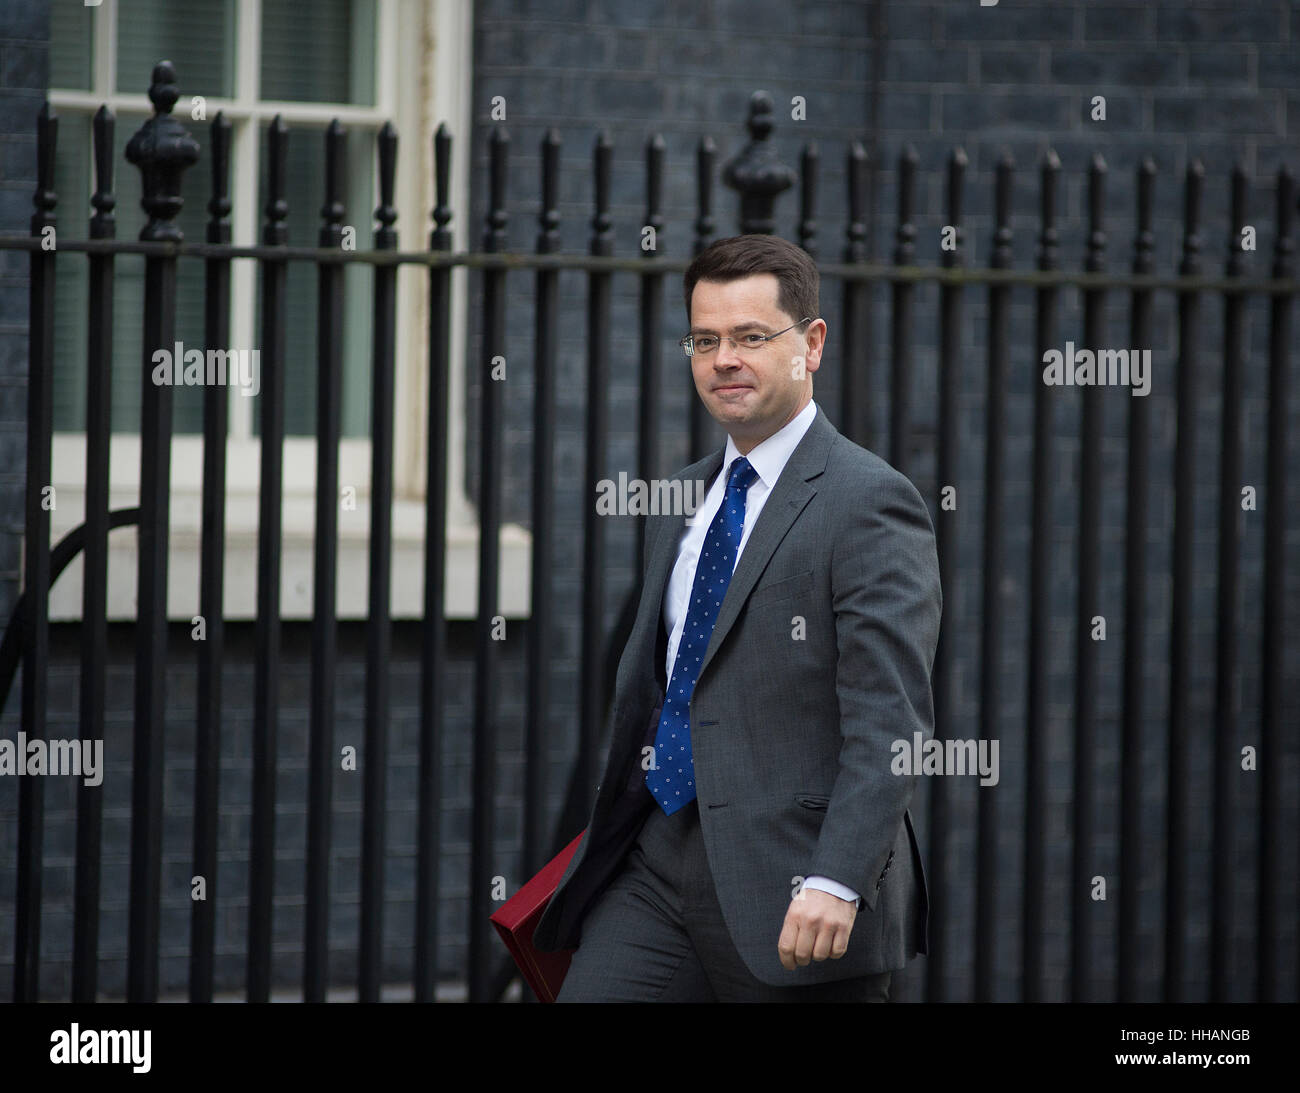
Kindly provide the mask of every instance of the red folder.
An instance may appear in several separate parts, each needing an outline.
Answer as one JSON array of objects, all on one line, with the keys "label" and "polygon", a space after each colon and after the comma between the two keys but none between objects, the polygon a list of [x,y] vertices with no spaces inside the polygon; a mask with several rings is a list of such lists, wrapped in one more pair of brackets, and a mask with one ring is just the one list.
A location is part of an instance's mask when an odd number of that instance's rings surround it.
[{"label": "red folder", "polygon": [[537,950],[533,944],[533,932],[554,893],[583,836],[582,832],[490,917],[524,977],[541,1002],[554,1002],[567,972],[574,949],[551,952]]}]

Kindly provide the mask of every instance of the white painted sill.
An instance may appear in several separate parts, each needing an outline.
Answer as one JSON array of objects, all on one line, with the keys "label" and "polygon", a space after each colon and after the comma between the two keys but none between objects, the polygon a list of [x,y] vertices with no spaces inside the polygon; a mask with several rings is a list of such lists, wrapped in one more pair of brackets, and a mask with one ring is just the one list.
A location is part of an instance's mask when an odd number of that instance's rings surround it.
[{"label": "white painted sill", "polygon": [[[228,452],[225,558],[224,618],[234,621],[255,619],[257,586],[259,444],[231,441]],[[290,438],[285,441],[281,618],[300,621],[313,617],[315,442],[308,438]],[[202,451],[202,437],[180,436],[173,439],[167,615],[170,620],[189,621],[199,613]],[[369,499],[369,440],[344,440],[340,447],[340,483],[356,487],[356,508],[339,510],[337,617],[348,621],[368,617]],[[476,515],[457,484],[449,483],[445,580],[445,619],[477,618],[479,532]],[[402,497],[394,499],[391,612],[394,619],[423,618],[425,505],[422,498]],[[56,434],[53,450],[54,508],[51,513],[51,547],[84,521],[84,434]],[[508,618],[525,618],[531,611],[531,533],[510,523],[501,529],[498,613]],[[110,620],[135,620],[138,562],[136,529],[132,526],[110,531],[107,614]],[[110,510],[134,507],[139,501],[139,436],[115,433],[111,445],[112,481]],[[51,621],[81,620],[83,561],[80,552],[50,589]]]}]

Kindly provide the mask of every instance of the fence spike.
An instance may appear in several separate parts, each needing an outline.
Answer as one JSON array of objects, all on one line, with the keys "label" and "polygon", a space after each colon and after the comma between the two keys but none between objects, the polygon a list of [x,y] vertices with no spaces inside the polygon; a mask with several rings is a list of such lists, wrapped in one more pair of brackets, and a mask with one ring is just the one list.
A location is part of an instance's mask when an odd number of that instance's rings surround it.
[{"label": "fence spike", "polygon": [[485,222],[484,251],[491,253],[505,250],[507,245],[506,228],[508,217],[506,209],[507,161],[509,146],[509,135],[503,127],[495,127],[489,138],[489,207]]},{"label": "fence spike", "polygon": [[900,266],[911,266],[915,260],[915,249],[916,227],[914,222],[915,178],[919,159],[915,146],[908,144],[900,154],[898,162],[898,223],[895,240],[894,263]]},{"label": "fence spike", "polygon": [[268,170],[263,241],[265,245],[285,245],[288,238],[286,221],[289,209],[285,194],[288,129],[281,115],[277,114],[267,130],[267,156]]},{"label": "fence spike", "polygon": [[948,166],[947,189],[947,209],[948,227],[953,228],[953,245],[951,249],[942,251],[942,264],[948,268],[961,267],[963,260],[964,231],[961,225],[963,202],[964,174],[969,160],[963,148],[957,146],[950,155]]},{"label": "fence spike", "polygon": [[58,118],[47,100],[38,114],[37,127],[37,181],[33,201],[36,211],[32,219],[31,234],[40,234],[42,229],[55,223],[54,210],[57,204],[57,195],[54,189],[55,155],[57,143]]},{"label": "fence spike", "polygon": [[653,229],[655,241],[655,247],[651,249],[641,248],[644,257],[655,257],[659,252],[659,238],[665,228],[665,221],[661,212],[665,143],[662,135],[656,133],[647,141],[645,153],[646,181],[646,211],[644,225]]},{"label": "fence spike", "polygon": [[1047,149],[1040,168],[1040,217],[1041,225],[1039,239],[1038,268],[1044,272],[1056,269],[1059,237],[1055,224],[1057,182],[1061,168],[1060,156],[1052,149]]},{"label": "fence spike", "polygon": [[1147,155],[1139,166],[1137,174],[1137,227],[1133,268],[1135,274],[1143,275],[1152,273],[1155,238],[1153,228],[1154,188],[1156,166],[1152,157]]},{"label": "fence spike", "polygon": [[539,233],[537,239],[537,249],[539,253],[555,253],[560,247],[558,199],[559,187],[559,160],[561,144],[560,134],[553,126],[546,131],[541,143],[541,167],[542,201],[539,216]]},{"label": "fence spike", "polygon": [[697,254],[708,246],[712,241],[715,225],[712,213],[713,179],[716,162],[716,144],[710,136],[701,137],[697,148],[696,163],[696,186],[698,214],[695,223],[695,237],[692,251]]},{"label": "fence spike", "polygon": [[210,126],[211,173],[212,195],[208,204],[209,219],[207,227],[207,242],[213,244],[228,244],[231,239],[231,228],[229,217],[232,210],[232,203],[229,196],[229,174],[232,125],[223,112],[218,112]]},{"label": "fence spike", "polygon": [[1295,245],[1292,235],[1293,220],[1296,207],[1296,188],[1294,175],[1288,165],[1282,164],[1277,171],[1276,192],[1276,232],[1274,253],[1273,278],[1286,280],[1292,276]]},{"label": "fence spike", "polygon": [[613,251],[612,220],[609,210],[612,151],[612,144],[606,131],[602,130],[598,133],[594,149],[593,168],[594,174],[595,211],[591,221],[592,234],[589,252],[594,256],[611,256]]},{"label": "fence spike", "polygon": [[1182,258],[1180,262],[1179,273],[1184,276],[1197,276],[1200,272],[1200,262],[1201,240],[1199,232],[1200,206],[1204,177],[1204,167],[1200,159],[1194,159],[1187,167],[1185,179],[1184,200],[1184,234]]},{"label": "fence spike", "polygon": [[993,238],[993,249],[990,261],[991,268],[1002,269],[1009,268],[1012,263],[1012,233],[1010,225],[1011,207],[1014,177],[1014,161],[1009,150],[1003,149],[996,166],[995,185],[995,230]]},{"label": "fence spike", "polygon": [[819,166],[819,152],[816,142],[808,141],[801,154],[800,185],[801,207],[799,230],[799,244],[811,257],[816,258],[818,253],[816,215]]},{"label": "fence spike", "polygon": [[342,242],[342,221],[346,213],[344,197],[344,184],[347,142],[347,131],[336,117],[331,120],[324,133],[324,197],[320,212],[322,222],[319,233],[319,246],[326,248],[338,248]]},{"label": "fence spike", "polygon": [[430,235],[430,248],[434,250],[449,250],[451,246],[451,234],[447,226],[453,217],[449,195],[452,139],[446,124],[441,122],[434,136],[435,204],[432,214],[435,226]]},{"label": "fence spike", "polygon": [[1100,153],[1095,153],[1090,164],[1088,182],[1089,229],[1085,265],[1086,272],[1102,272],[1104,268],[1104,253],[1107,240],[1104,228],[1105,183],[1107,168],[1105,161]]},{"label": "fence spike", "polygon": [[398,215],[394,200],[396,165],[398,150],[398,134],[391,122],[385,122],[377,137],[377,147],[380,193],[380,203],[373,215],[380,225],[375,232],[375,245],[377,249],[391,249],[397,246],[397,234],[393,227]]},{"label": "fence spike", "polygon": [[1238,162],[1233,167],[1230,180],[1230,215],[1231,219],[1227,250],[1225,273],[1229,276],[1241,276],[1244,264],[1244,251],[1242,245],[1242,233],[1246,224],[1248,197],[1248,180],[1244,167]]},{"label": "fence spike", "polygon": [[93,155],[95,170],[95,191],[90,200],[95,211],[90,220],[90,237],[95,239],[112,238],[115,233],[115,220],[114,211],[116,200],[113,191],[113,143],[115,120],[113,112],[104,104],[94,114],[93,125]]},{"label": "fence spike", "polygon": [[861,263],[867,260],[866,247],[867,229],[866,225],[868,158],[864,145],[855,139],[850,145],[847,160],[848,208],[848,223],[846,229],[846,242],[843,259],[847,263]]}]

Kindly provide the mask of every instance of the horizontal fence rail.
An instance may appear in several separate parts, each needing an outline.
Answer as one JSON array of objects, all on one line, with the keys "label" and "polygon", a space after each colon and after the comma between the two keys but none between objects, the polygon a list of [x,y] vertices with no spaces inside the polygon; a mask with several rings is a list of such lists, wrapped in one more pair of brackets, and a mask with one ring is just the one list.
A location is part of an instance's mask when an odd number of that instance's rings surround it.
[{"label": "horizontal fence rail", "polygon": [[[1148,868],[1137,834],[1153,802],[1162,802],[1165,898],[1159,996],[1182,1001],[1187,995],[1193,884],[1209,886],[1210,997],[1232,995],[1234,938],[1250,936],[1255,982],[1234,989],[1261,1000],[1282,999],[1295,975],[1277,967],[1295,907],[1285,907],[1283,754],[1296,746],[1285,703],[1297,679],[1286,644],[1288,437],[1296,279],[1293,235],[1296,187],[1285,167],[1276,178],[1268,276],[1246,268],[1248,177],[1232,173],[1228,241],[1219,263],[1206,254],[1202,214],[1205,168],[1191,162],[1181,182],[1182,252],[1176,273],[1157,273],[1157,172],[1150,159],[1137,166],[1132,248],[1107,227],[1109,166],[1093,158],[1086,181],[1082,270],[1062,269],[1059,211],[1062,166],[1053,152],[1039,166],[1034,269],[1013,269],[1015,165],[1008,155],[995,164],[988,265],[969,260],[967,158],[959,148],[946,163],[943,234],[939,266],[917,264],[919,163],[905,148],[897,161],[892,264],[872,261],[867,253],[868,157],[854,142],[845,161],[846,212],[843,240],[836,246],[820,229],[820,153],[804,147],[798,173],[777,164],[771,99],[759,92],[750,104],[749,143],[724,167],[723,180],[739,194],[742,233],[775,231],[775,203],[783,189],[799,189],[798,242],[842,285],[841,431],[914,477],[934,512],[946,626],[934,662],[936,739],[961,737],[957,634],[964,625],[977,634],[974,709],[981,739],[1007,737],[1004,661],[1024,652],[1023,790],[1018,801],[981,789],[974,815],[973,918],[962,914],[957,796],[944,778],[929,779],[926,872],[930,887],[930,947],[919,995],[950,998],[954,958],[946,940],[965,930],[973,941],[970,994],[980,1001],[997,997],[998,967],[1013,962],[1016,998],[1048,996],[1049,727],[1068,704],[1072,755],[1067,955],[1061,974],[1073,1000],[1144,998],[1139,891]],[[441,125],[433,138],[436,203],[426,250],[402,250],[394,202],[398,135],[389,124],[377,135],[377,203],[373,249],[345,249],[347,133],[336,120],[323,133],[324,201],[316,247],[289,241],[286,155],[291,133],[279,118],[267,129],[262,241],[253,247],[232,244],[230,123],[220,115],[209,126],[206,238],[187,242],[177,226],[185,171],[199,160],[199,143],[170,114],[180,92],[167,62],[159,63],[149,93],[155,112],[126,148],[141,173],[147,219],[137,241],[117,239],[112,164],[114,117],[105,107],[94,116],[94,210],[86,239],[46,244],[56,228],[56,119],[47,106],[38,119],[38,182],[30,235],[0,239],[0,249],[30,252],[29,352],[24,589],[0,642],[0,712],[21,662],[26,740],[47,739],[47,676],[50,668],[49,587],[79,551],[84,559],[79,726],[84,739],[103,738],[106,662],[107,545],[112,528],[135,526],[138,540],[127,999],[158,998],[172,388],[150,380],[154,350],[173,347],[179,262],[202,261],[204,338],[210,349],[231,342],[231,262],[253,258],[260,266],[261,437],[246,995],[259,1001],[272,991],[281,630],[286,284],[293,263],[314,268],[318,334],[313,618],[310,691],[302,998],[321,1001],[329,977],[345,268],[373,269],[370,421],[371,521],[365,656],[364,756],[358,998],[375,1002],[384,986],[384,822],[390,713],[390,616],[398,266],[426,267],[428,364],[414,959],[416,1001],[433,1001],[439,978],[440,768],[446,733],[448,639],[444,618],[454,269],[474,270],[481,329],[468,958],[463,974],[472,1001],[499,1000],[514,974],[489,929],[497,851],[501,671],[491,621],[498,615],[506,391],[492,373],[508,339],[507,289],[531,273],[535,301],[531,458],[531,635],[526,655],[522,876],[528,877],[580,829],[593,793],[617,659],[636,604],[636,588],[618,590],[618,620],[611,633],[607,529],[591,501],[606,474],[612,430],[632,429],[644,481],[667,469],[661,465],[670,424],[694,459],[706,452],[708,423],[697,400],[683,422],[664,422],[664,297],[691,260],[659,254],[659,240],[673,238],[663,205],[665,147],[654,135],[645,144],[645,219],[655,245],[634,257],[616,256],[610,189],[613,144],[598,134],[591,159],[593,207],[586,255],[560,253],[559,135],[546,132],[540,147],[540,209],[535,254],[508,250],[509,134],[493,127],[487,141],[487,190],[481,250],[453,252],[450,166],[452,137]],[[1059,557],[1053,511],[1063,458],[1056,420],[1062,387],[1035,380],[1024,437],[1010,427],[1008,395],[1016,362],[1044,363],[1068,335],[1067,293],[1081,302],[1080,345],[1098,351],[1124,305],[1134,348],[1152,344],[1157,302],[1167,297],[1176,309],[1176,444],[1169,483],[1154,479],[1151,449],[1156,440],[1146,397],[1131,397],[1127,406],[1122,621],[1125,663],[1117,686],[1120,785],[1117,974],[1110,987],[1096,971],[1094,896],[1103,678],[1095,618],[1101,614],[1103,396],[1099,385],[1082,385],[1072,561]],[[213,384],[204,393],[200,609],[207,638],[198,644],[193,874],[206,880],[206,899],[193,901],[189,998],[209,1002],[214,993],[222,688],[227,389]],[[85,524],[51,550],[50,512],[41,503],[51,476],[56,256],[85,254],[89,272]],[[566,490],[579,492],[583,523],[579,694],[567,710],[576,744],[566,802],[558,818],[547,815],[546,728],[558,700],[549,642],[558,610],[555,511]],[[136,509],[109,512],[114,262],[141,255],[144,269],[140,498]],[[1194,554],[1199,359],[1208,297],[1223,312],[1213,666],[1195,662],[1192,587],[1203,574]],[[13,998],[39,999],[44,818],[42,779],[19,783]],[[577,484],[556,476],[559,274],[585,275],[584,464]],[[95,1000],[99,962],[102,786],[77,789],[72,998]],[[1202,739],[1190,704],[1192,677],[1212,672],[1216,681],[1211,749],[1212,876],[1192,873],[1192,743]],[[609,397],[614,284],[633,279],[638,293],[636,422],[612,422]],[[1014,634],[1005,598],[1013,452],[1028,452],[1026,633]],[[1261,300],[1268,312],[1267,423],[1262,435],[1246,429],[1243,402],[1247,305]],[[1237,797],[1242,671],[1253,664],[1260,694],[1258,812],[1244,816]],[[961,408],[965,380],[982,368],[982,504],[957,507],[954,486],[971,456]],[[1247,451],[1261,451],[1264,465],[1262,562],[1247,573],[1242,508],[1233,497]],[[695,162],[697,215],[680,249],[699,254],[714,238],[715,145],[701,140]],[[1172,490],[1174,526],[1158,535],[1172,574],[1167,617],[1156,617],[1149,513],[1153,488]],[[1253,824],[1258,839],[1254,923],[1234,922],[1237,830]],[[1153,723],[1144,708],[1151,633],[1168,637],[1167,714]],[[1072,689],[1052,692],[1050,646],[1055,604],[1072,622]],[[998,917],[1008,912],[1004,876],[1020,874],[1021,953],[999,952]],[[983,563],[978,598],[950,592],[961,582],[959,520],[975,538]],[[934,335],[935,388],[921,392],[916,377],[924,326]],[[1024,813],[1024,847],[1010,863],[1000,838],[1013,813]],[[1262,639],[1257,650],[1240,642],[1241,611],[1259,609]],[[1141,747],[1155,741],[1165,748],[1165,770],[1144,778]],[[982,361],[962,339],[972,312],[985,317]],[[877,285],[886,299],[887,337],[876,338],[873,307]],[[1032,311],[1032,338],[1016,340],[1012,309]],[[1071,607],[1060,606],[1060,576],[1072,568]],[[1243,588],[1263,589],[1262,603],[1243,606]]]}]

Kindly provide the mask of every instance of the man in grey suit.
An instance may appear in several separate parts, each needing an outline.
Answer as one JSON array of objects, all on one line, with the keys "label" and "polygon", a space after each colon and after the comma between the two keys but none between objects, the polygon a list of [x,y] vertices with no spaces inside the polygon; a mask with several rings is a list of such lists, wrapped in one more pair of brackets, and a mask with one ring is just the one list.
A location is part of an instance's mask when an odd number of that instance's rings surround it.
[{"label": "man in grey suit", "polygon": [[892,973],[927,947],[928,891],[908,807],[916,775],[891,772],[895,743],[933,735],[931,673],[942,609],[934,534],[926,504],[903,474],[841,435],[812,400],[812,375],[819,367],[827,332],[818,310],[817,266],[802,249],[770,235],[744,235],[718,241],[698,255],[684,277],[689,334],[683,339],[698,395],[729,436],[724,448],[673,477],[710,485],[696,513],[647,517],[644,581],[638,611],[617,672],[610,750],[584,836],[535,932],[535,944],[548,950],[576,948],[559,1001],[884,1001]]}]

